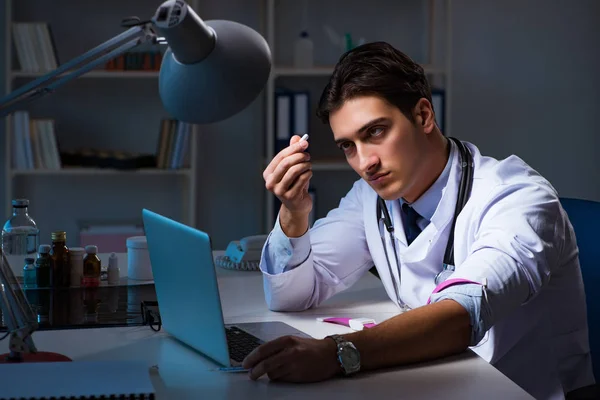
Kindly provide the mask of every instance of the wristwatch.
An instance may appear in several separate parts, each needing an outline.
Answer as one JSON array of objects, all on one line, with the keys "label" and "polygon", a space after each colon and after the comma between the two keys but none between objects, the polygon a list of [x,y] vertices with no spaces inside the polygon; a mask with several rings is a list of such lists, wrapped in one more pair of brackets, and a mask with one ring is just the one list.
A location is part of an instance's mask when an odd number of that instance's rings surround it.
[{"label": "wristwatch", "polygon": [[356,373],[360,370],[360,354],[354,345],[354,344],[346,340],[340,335],[331,335],[326,337],[333,339],[336,343],[337,347],[337,356],[343,371],[346,376]]}]

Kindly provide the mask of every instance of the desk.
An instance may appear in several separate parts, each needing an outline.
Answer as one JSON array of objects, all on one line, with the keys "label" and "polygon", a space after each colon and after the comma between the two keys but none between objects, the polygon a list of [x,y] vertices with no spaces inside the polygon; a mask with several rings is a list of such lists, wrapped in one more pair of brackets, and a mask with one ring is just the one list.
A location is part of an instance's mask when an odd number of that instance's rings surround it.
[{"label": "desk", "polygon": [[[258,398],[315,399],[328,398],[355,399],[375,398],[446,399],[532,399],[529,395],[489,364],[470,351],[460,355],[437,361],[368,373],[362,373],[350,378],[338,378],[320,383],[306,384],[273,383],[265,377],[252,382],[245,373],[226,373],[215,370],[218,366],[195,351],[172,338],[164,330],[157,333],[146,326],[133,327],[99,328],[35,332],[34,339],[38,349],[65,354],[75,360],[118,360],[137,359],[159,367],[158,374],[151,375],[158,399],[217,399]],[[260,272],[234,271],[216,268],[226,323],[249,322],[276,320],[282,321],[316,338],[321,338],[334,333],[348,333],[350,328],[316,321],[317,316],[367,316],[380,322],[396,315],[398,311],[387,297],[379,280],[367,273],[356,285],[330,299],[317,309],[296,313],[283,313],[268,311],[262,293],[262,278]],[[7,341],[0,342],[0,352],[7,352]],[[121,270],[126,272],[126,267],[121,263]]]}]

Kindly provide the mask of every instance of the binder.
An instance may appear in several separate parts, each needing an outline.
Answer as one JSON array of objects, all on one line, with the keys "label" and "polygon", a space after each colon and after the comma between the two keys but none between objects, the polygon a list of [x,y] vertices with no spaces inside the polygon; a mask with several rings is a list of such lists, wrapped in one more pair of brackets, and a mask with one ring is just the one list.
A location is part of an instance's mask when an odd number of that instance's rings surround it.
[{"label": "binder", "polygon": [[445,133],[445,91],[441,89],[432,89],[432,105],[434,110],[436,122],[439,128],[444,135]]},{"label": "binder", "polygon": [[293,135],[297,135],[301,136],[309,132],[309,124],[310,100],[308,91],[294,91],[280,88],[275,91],[275,121],[274,125],[275,137],[275,146],[273,155],[275,155],[285,148],[289,146],[289,141]]},{"label": "binder", "polygon": [[0,393],[0,400],[17,399],[93,399],[105,398],[118,399],[155,399],[155,393],[150,378],[150,369],[147,363],[132,361],[74,361],[72,362],[52,362],[0,364],[0,375],[5,383]]},{"label": "binder", "polygon": [[292,124],[291,126],[292,118],[292,98],[290,93],[281,91],[276,91],[275,96],[275,146],[273,155],[275,155],[285,148],[289,145],[289,141],[292,135]]},{"label": "binder", "polygon": [[293,117],[292,124],[293,122],[292,134],[296,134],[301,136],[309,132],[309,96],[308,92],[296,92],[293,96],[294,101],[293,104]]}]

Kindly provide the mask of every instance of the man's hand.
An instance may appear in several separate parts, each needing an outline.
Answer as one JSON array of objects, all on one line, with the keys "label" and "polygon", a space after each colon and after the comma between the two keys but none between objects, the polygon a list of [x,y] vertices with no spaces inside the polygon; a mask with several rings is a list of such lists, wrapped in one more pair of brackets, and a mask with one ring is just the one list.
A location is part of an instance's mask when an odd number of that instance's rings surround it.
[{"label": "man's hand", "polygon": [[341,367],[337,359],[337,348],[335,343],[330,337],[321,340],[302,338],[294,336],[284,336],[261,345],[246,357],[242,364],[243,368],[251,369],[249,374],[251,379],[255,380],[266,374],[270,380],[293,382],[315,382],[325,380],[333,377],[341,372]]},{"label": "man's hand", "polygon": [[309,154],[305,152],[308,146],[308,141],[300,141],[300,136],[294,135],[290,140],[290,146],[279,152],[269,164],[263,173],[266,189],[275,194],[281,203],[279,222],[284,233],[289,237],[300,237],[308,230],[308,218],[313,206],[312,199],[308,192],[312,171]]},{"label": "man's hand", "polygon": [[285,207],[291,212],[297,214],[309,214],[312,208],[312,200],[308,193],[308,189],[312,173],[312,167],[310,161],[310,155],[304,151],[308,148],[308,141],[300,141],[300,136],[294,135],[290,140],[290,145],[286,148],[282,150],[276,155],[263,172],[263,177],[266,189],[275,194]]}]

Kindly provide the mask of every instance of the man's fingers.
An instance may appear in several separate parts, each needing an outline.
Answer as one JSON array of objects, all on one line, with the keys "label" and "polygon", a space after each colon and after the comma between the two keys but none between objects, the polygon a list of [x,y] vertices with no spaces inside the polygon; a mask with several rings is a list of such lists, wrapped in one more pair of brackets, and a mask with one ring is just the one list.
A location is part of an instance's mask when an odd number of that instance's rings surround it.
[{"label": "man's fingers", "polygon": [[301,176],[306,172],[312,170],[312,164],[308,162],[302,162],[291,167],[280,180],[278,186],[280,186],[279,190],[283,193],[285,193],[292,189],[292,188]]},{"label": "man's fingers", "polygon": [[289,341],[288,336],[283,336],[263,344],[254,349],[243,361],[242,366],[245,369],[249,369],[254,368],[257,364],[263,360],[268,358],[284,349],[289,345]]},{"label": "man's fingers", "polygon": [[[282,180],[291,173],[299,168],[303,168],[310,164],[308,162],[310,156],[304,153],[297,153],[284,158],[270,175],[265,177],[265,185],[268,190],[273,191],[278,186],[282,186]],[[287,185],[288,187],[293,179],[290,180]]]},{"label": "man's fingers", "polygon": [[255,380],[266,374],[272,381],[289,373],[288,369],[290,366],[289,353],[289,349],[283,349],[282,351],[278,352],[263,360],[250,370],[249,375],[250,379]]},{"label": "man's fingers", "polygon": [[294,184],[290,186],[288,192],[282,196],[287,198],[292,199],[302,195],[302,193],[308,191],[309,182],[313,175],[311,168],[302,173],[297,179]]},{"label": "man's fingers", "polygon": [[290,139],[290,146],[298,142],[301,138],[301,136],[299,135],[293,135]]},{"label": "man's fingers", "polygon": [[308,143],[309,142],[305,141],[298,143],[300,137],[296,135],[291,139],[297,138],[295,142],[286,148],[280,151],[273,159],[269,164],[265,170],[263,175],[267,176],[273,173],[275,169],[284,158],[295,153],[303,152],[308,147]]}]

